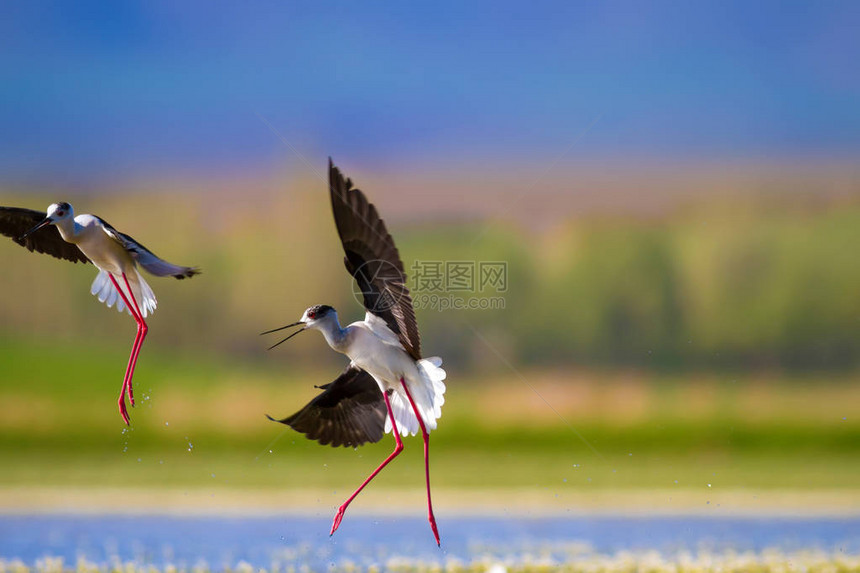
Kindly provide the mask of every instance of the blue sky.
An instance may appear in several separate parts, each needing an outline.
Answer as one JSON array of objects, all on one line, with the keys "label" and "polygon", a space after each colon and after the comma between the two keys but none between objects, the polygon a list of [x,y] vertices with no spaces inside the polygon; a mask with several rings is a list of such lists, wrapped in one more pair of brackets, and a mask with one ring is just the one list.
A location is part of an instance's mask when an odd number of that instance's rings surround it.
[{"label": "blue sky", "polygon": [[89,2],[4,4],[0,26],[0,182],[78,184],[174,174],[251,173],[277,165],[290,152],[259,117],[269,122],[296,148],[323,163],[327,154],[378,167],[406,163],[441,168],[477,161],[500,165],[551,160],[576,139],[574,155],[622,161],[632,158],[684,160],[783,160],[858,159],[860,150],[860,2],[690,2],[502,3],[441,2],[425,3],[239,3],[213,8],[209,2]]}]

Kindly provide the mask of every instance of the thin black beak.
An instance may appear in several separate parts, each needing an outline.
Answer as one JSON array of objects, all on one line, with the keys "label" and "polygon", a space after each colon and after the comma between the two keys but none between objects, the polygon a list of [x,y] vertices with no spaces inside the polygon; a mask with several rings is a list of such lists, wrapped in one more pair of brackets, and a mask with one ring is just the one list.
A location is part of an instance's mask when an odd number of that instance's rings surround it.
[{"label": "thin black beak", "polygon": [[52,221],[48,216],[46,218],[18,238],[18,240],[22,240],[27,238],[30,235],[40,229],[52,223]]},{"label": "thin black beak", "polygon": [[[261,333],[261,335],[264,335],[279,331],[296,326],[305,324],[300,321],[285,326],[274,329]],[[280,345],[299,333],[305,330],[305,327],[303,327],[277,343],[267,349],[270,350]]]}]

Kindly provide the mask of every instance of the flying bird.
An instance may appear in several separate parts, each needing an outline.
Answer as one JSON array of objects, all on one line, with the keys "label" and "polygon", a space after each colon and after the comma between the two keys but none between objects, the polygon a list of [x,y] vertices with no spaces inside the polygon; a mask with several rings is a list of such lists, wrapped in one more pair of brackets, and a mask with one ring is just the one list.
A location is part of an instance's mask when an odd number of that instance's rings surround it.
[{"label": "flying bird", "polygon": [[72,207],[67,201],[49,205],[47,212],[11,207],[0,207],[0,234],[13,238],[15,242],[31,251],[43,253],[73,262],[92,263],[100,270],[91,286],[91,293],[110,308],[115,304],[118,311],[126,310],[137,322],[137,330],[118,401],[119,411],[125,423],[130,424],[125,398],[134,406],[132,380],[141,347],[148,331],[145,317],[155,311],[157,302],[152,290],[138,270],[138,264],[154,276],[171,276],[181,280],[199,273],[199,269],[175,265],[161,259],[130,236],[118,231],[102,219],[90,214],[75,215]]},{"label": "flying bird", "polygon": [[324,445],[356,447],[368,442],[376,442],[391,431],[395,440],[395,449],[338,509],[333,520],[330,535],[337,530],[350,503],[377,474],[403,450],[402,436],[422,433],[429,522],[437,544],[440,540],[432,506],[429,475],[429,432],[436,428],[444,400],[446,374],[438,357],[422,358],[418,328],[402,262],[393,240],[374,206],[329,160],[329,189],[335,223],[345,252],[344,266],[360,287],[366,312],[364,319],[341,328],[336,310],[329,305],[316,305],[307,309],[298,322],[262,333],[267,334],[298,326],[302,327],[271,347],[275,347],[303,331],[320,330],[331,348],[350,357],[350,363],[334,381],[318,388],[324,390],[294,415],[278,421]]}]

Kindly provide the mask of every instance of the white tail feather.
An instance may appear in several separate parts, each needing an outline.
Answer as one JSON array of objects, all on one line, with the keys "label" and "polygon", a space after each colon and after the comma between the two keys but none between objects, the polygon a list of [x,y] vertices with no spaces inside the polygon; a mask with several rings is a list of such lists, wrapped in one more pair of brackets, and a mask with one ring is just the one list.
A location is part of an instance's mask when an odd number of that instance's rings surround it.
[{"label": "white tail feather", "polygon": [[135,273],[139,282],[138,286],[140,294],[137,298],[138,303],[140,304],[142,313],[144,318],[155,311],[157,306],[157,300],[151,288],[139,272],[135,271]]},{"label": "white tail feather", "polygon": [[[399,433],[404,436],[418,434],[420,427],[407,397],[400,391],[395,391],[390,395],[389,399]],[[385,432],[389,434],[392,430],[390,417],[386,417]]]},{"label": "white tail feather", "polygon": [[[127,311],[131,316],[131,311],[126,306],[122,298],[111,280],[109,272],[101,269],[91,287],[91,294],[97,296],[98,300],[110,308],[115,305],[119,312]],[[144,318],[156,311],[157,301],[151,288],[138,271],[134,270],[131,274],[127,274],[129,284]],[[126,296],[129,294],[121,276],[117,281]]]},{"label": "white tail feather", "polygon": [[96,278],[93,282],[91,288],[91,294],[97,296],[98,300],[110,308],[116,303],[119,313],[126,309],[125,304],[119,296],[111,280],[108,272],[101,269]]},{"label": "white tail feather", "polygon": [[[417,381],[408,381],[410,393],[421,415],[428,433],[437,427],[436,420],[441,417],[441,408],[445,401],[444,395],[446,388],[444,381],[447,373],[441,368],[442,360],[438,357],[432,357],[417,361],[418,369],[421,379]],[[415,435],[420,429],[417,419],[405,393],[400,388],[389,397],[399,432],[403,435]],[[391,421],[386,418],[385,433],[391,432]]]}]

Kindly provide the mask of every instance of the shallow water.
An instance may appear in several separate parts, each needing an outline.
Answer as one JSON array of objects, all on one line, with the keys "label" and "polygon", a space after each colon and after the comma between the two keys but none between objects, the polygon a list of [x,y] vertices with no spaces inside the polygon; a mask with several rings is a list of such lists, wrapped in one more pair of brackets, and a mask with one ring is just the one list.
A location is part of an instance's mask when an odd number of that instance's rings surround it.
[{"label": "shallow water", "polygon": [[171,564],[183,570],[205,565],[218,571],[245,563],[256,569],[282,570],[303,565],[316,569],[398,563],[437,564],[488,562],[519,563],[541,561],[564,563],[586,556],[656,551],[661,555],[676,555],[680,552],[707,553],[780,551],[787,553],[816,550],[832,555],[860,555],[860,519],[655,517],[493,518],[453,518],[438,516],[443,548],[437,548],[426,520],[417,518],[347,516],[336,536],[329,538],[330,519],[303,517],[141,517],[42,515],[0,517],[0,559],[21,561],[30,567],[46,556],[62,557],[66,567],[74,567],[79,557],[103,567],[120,562],[164,568]]}]

